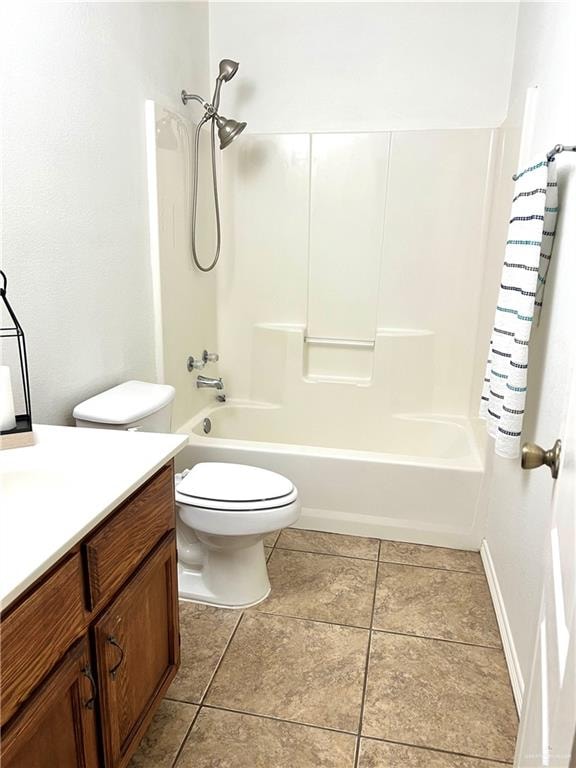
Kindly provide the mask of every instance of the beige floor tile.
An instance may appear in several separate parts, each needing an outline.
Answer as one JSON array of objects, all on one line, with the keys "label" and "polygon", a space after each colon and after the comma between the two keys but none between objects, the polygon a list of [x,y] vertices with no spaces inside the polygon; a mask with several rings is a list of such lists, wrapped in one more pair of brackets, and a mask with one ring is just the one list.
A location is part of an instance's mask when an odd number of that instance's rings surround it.
[{"label": "beige floor tile", "polygon": [[377,560],[379,543],[377,539],[337,534],[303,530],[292,528],[287,528],[282,531],[277,543],[280,548],[368,559]]},{"label": "beige floor tile", "polygon": [[264,539],[264,545],[268,547],[274,547],[279,536],[281,531],[275,531],[266,535]]},{"label": "beige floor tile", "polygon": [[517,718],[503,654],[500,650],[421,638],[373,632],[362,731],[362,735],[496,760],[512,760],[517,728]]},{"label": "beige floor tile", "polygon": [[501,647],[499,632],[487,584],[483,575],[385,563],[380,563],[378,576],[373,627],[377,629],[496,647]]},{"label": "beige floor tile", "polygon": [[367,630],[256,613],[246,613],[243,618],[207,693],[206,703],[230,709],[348,731],[357,731],[359,719],[368,636]]},{"label": "beige floor tile", "polygon": [[129,764],[129,768],[172,768],[173,762],[199,707],[186,703],[164,700],[161,704],[148,730],[137,751]]},{"label": "beige floor tile", "polygon": [[276,548],[269,561],[268,568],[272,589],[270,597],[258,606],[256,610],[269,613],[306,618],[364,627],[370,627],[377,563],[372,561],[287,550]]},{"label": "beige floor tile", "polygon": [[301,725],[219,710],[203,708],[198,717],[177,764],[177,768],[352,768],[354,763],[355,736],[328,731]]},{"label": "beige floor tile", "polygon": [[484,572],[480,554],[476,552],[391,541],[381,541],[380,556],[381,561],[437,568],[483,574]]},{"label": "beige floor tile", "polygon": [[358,768],[506,768],[502,763],[450,754],[385,742],[381,742],[362,738]]},{"label": "beige floor tile", "polygon": [[267,561],[268,561],[273,551],[273,549],[272,547],[264,546],[265,556]]},{"label": "beige floor tile", "polygon": [[199,704],[209,682],[241,615],[239,611],[220,609],[180,600],[181,666],[167,694],[167,698]]}]

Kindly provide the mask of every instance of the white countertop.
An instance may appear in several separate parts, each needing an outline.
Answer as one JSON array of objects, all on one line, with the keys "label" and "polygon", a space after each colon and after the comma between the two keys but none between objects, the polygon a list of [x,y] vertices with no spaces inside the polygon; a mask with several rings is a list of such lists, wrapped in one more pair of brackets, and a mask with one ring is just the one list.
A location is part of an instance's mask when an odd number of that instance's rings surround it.
[{"label": "white countertop", "polygon": [[187,442],[185,435],[35,425],[36,442],[34,446],[0,451],[0,605],[3,609],[45,572],[146,480],[178,453]]}]

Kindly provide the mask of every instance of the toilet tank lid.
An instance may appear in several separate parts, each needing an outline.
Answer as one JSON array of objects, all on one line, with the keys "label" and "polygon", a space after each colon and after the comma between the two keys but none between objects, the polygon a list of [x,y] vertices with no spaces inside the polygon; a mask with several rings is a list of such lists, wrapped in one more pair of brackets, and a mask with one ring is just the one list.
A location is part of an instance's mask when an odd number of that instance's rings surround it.
[{"label": "toilet tank lid", "polygon": [[78,420],[109,424],[127,424],[144,418],[158,411],[173,401],[175,394],[175,390],[172,386],[133,380],[121,384],[92,397],[74,407],[73,417]]}]

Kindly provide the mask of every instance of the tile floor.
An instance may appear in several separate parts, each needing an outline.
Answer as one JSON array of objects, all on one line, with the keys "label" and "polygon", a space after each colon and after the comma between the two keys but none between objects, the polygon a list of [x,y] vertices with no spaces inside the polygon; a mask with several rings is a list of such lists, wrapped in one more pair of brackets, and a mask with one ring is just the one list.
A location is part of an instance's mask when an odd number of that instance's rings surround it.
[{"label": "tile floor", "polygon": [[289,529],[266,540],[272,595],[258,607],[240,612],[181,602],[182,665],[130,768],[496,768],[513,760],[517,718],[495,618],[479,554],[370,539]]}]

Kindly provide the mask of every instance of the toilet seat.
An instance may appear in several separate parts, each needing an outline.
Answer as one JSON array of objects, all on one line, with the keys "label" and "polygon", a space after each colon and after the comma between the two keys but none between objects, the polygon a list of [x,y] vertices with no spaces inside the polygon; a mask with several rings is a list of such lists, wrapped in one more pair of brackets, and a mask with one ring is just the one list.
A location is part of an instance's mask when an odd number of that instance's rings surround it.
[{"label": "toilet seat", "polygon": [[274,509],[290,505],[298,498],[297,490],[289,480],[280,474],[257,467],[223,462],[203,462],[194,466],[176,486],[176,498],[179,503],[190,507],[223,512],[248,512]]},{"label": "toilet seat", "polygon": [[224,536],[237,536],[267,533],[291,525],[299,516],[300,506],[297,490],[288,479],[274,472],[252,466],[218,462],[206,462],[195,465],[176,486],[176,499],[180,520],[193,529],[209,534]]}]

